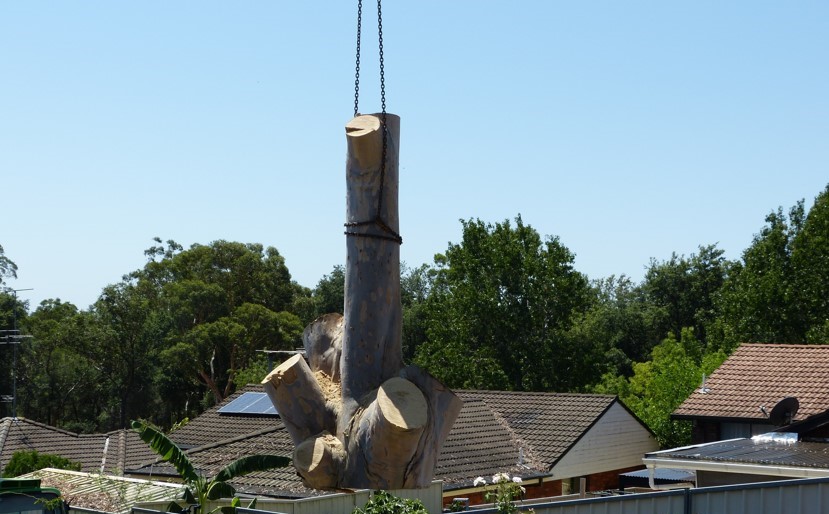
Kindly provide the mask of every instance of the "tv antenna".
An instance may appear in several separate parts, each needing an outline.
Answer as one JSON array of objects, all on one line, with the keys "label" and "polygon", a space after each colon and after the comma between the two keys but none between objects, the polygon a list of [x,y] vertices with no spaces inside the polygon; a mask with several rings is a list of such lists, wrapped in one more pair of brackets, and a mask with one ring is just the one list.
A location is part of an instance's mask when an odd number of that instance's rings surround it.
[{"label": "tv antenna", "polygon": [[17,292],[24,291],[30,291],[34,288],[27,288],[25,289],[12,289],[6,290],[13,294],[15,300],[15,304],[12,308],[12,329],[8,330],[0,330],[0,346],[12,346],[13,350],[13,357],[11,370],[12,376],[12,395],[0,394],[0,403],[12,403],[12,408],[11,413],[13,418],[17,418],[16,401],[16,372],[17,348],[23,339],[31,338],[31,335],[22,335],[17,328],[17,319],[16,315],[17,299]]}]

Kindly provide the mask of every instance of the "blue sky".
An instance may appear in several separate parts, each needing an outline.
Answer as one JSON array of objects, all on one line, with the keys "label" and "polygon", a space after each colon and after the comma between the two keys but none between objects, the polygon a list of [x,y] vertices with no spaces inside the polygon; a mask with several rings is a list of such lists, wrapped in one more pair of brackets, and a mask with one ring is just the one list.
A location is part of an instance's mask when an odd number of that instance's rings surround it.
[{"label": "blue sky", "polygon": [[[829,181],[829,2],[616,2],[387,0],[383,5],[388,110],[401,116],[400,185],[401,259],[416,267],[460,239],[460,218],[499,222],[519,215],[543,235],[556,235],[576,256],[576,268],[592,278],[626,274],[639,281],[649,260],[696,252],[699,245],[718,243],[729,258],[738,258],[771,210],[805,198],[808,206]],[[296,281],[310,288],[344,258],[345,176],[345,124],[352,116],[356,1],[322,0],[315,2],[138,2],[0,1],[0,245],[19,268],[17,280],[8,281],[33,308],[44,298],[60,298],[86,309],[105,286],[143,265],[154,235],[189,245],[223,239],[277,247]],[[380,109],[374,2],[365,1],[361,112]]]}]

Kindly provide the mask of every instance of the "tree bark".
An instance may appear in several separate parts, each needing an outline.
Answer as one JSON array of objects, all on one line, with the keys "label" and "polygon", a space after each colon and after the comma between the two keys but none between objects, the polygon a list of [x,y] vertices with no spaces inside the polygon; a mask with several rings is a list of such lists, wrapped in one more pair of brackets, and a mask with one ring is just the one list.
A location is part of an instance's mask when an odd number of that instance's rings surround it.
[{"label": "tree bark", "polygon": [[296,356],[278,367],[262,382],[295,441],[294,464],[307,485],[317,488],[413,488],[430,486],[441,447],[460,410],[461,400],[426,372],[414,366],[402,366],[402,309],[400,301],[400,279],[398,193],[399,117],[390,114],[357,116],[346,125],[348,149],[346,180],[346,251],[344,316],[329,314],[316,319],[302,334],[308,363]]}]

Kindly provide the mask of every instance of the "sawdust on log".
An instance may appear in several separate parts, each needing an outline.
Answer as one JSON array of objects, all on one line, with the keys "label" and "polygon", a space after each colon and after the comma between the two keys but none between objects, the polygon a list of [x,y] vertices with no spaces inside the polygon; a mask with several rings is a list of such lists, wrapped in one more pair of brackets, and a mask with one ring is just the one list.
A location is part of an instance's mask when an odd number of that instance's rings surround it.
[{"label": "sawdust on log", "polygon": [[342,401],[341,383],[333,381],[331,377],[321,370],[314,371],[314,376],[321,389],[326,400],[326,405],[335,412],[341,411]]}]

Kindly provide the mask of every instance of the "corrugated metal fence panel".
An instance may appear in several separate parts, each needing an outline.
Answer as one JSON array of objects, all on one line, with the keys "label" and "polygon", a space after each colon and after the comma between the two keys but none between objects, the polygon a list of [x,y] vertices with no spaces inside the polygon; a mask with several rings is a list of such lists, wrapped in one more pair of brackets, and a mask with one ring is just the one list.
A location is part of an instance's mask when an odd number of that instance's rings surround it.
[{"label": "corrugated metal fence panel", "polygon": [[750,484],[735,486],[725,486],[695,489],[691,491],[694,514],[808,514],[829,512],[829,479],[802,479]]},{"label": "corrugated metal fence panel", "polygon": [[673,490],[661,492],[587,499],[533,505],[524,507],[520,506],[523,510],[533,508],[536,514],[640,514],[663,513],[674,513],[678,514],[684,512],[685,496],[684,490]]},{"label": "corrugated metal fence panel", "polygon": [[[238,514],[265,514],[275,512],[287,514],[351,514],[356,507],[363,507],[369,499],[371,492],[367,490],[359,490],[352,493],[341,493],[295,500],[258,500],[255,509],[237,509]],[[402,498],[417,499],[422,501],[430,513],[439,514],[442,510],[442,482],[434,482],[430,487],[422,489],[390,490],[389,493]]]}]

